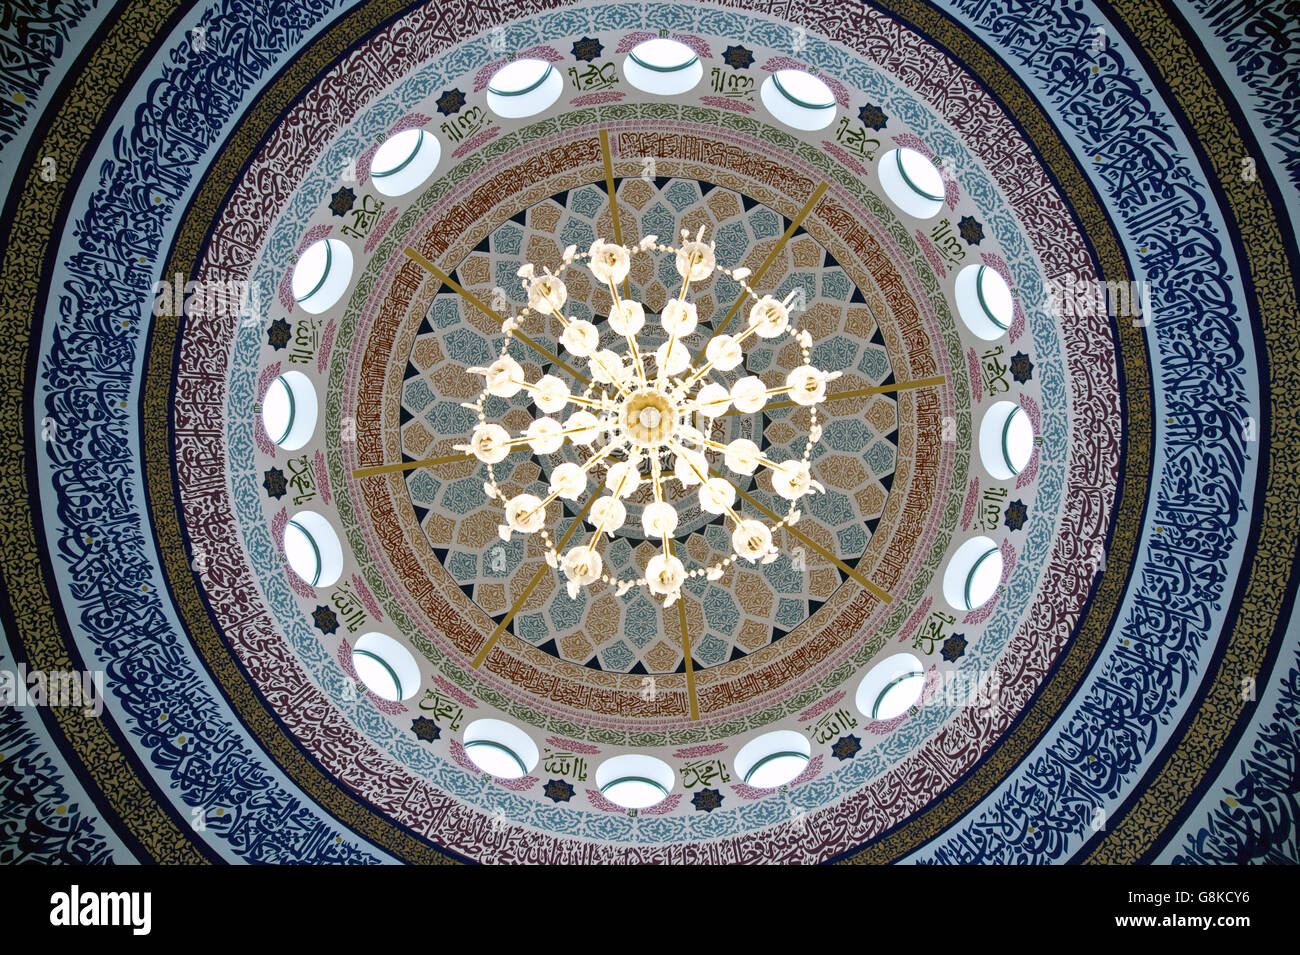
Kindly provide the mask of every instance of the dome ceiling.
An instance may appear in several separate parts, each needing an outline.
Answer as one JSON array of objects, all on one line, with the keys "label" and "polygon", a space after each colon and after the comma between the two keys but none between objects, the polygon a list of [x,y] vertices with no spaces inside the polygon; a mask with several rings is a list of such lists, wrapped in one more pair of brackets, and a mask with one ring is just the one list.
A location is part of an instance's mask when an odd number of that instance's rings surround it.
[{"label": "dome ceiling", "polygon": [[[105,718],[5,710],[11,739],[64,739],[0,774],[47,768],[60,782],[54,802],[8,810],[75,826],[53,858],[287,861],[1237,861],[1246,842],[1222,806],[1272,820],[1280,810],[1264,785],[1295,702],[1285,694],[1296,529],[1284,405],[1296,333],[1292,237],[1269,165],[1212,169],[1201,142],[1259,135],[1249,122],[1212,120],[1185,105],[1221,95],[1208,75],[1177,70],[1145,55],[1146,34],[1179,29],[1155,13],[1090,48],[1088,12],[1039,21],[906,2],[774,12],[754,4],[537,4],[497,11],[443,4],[296,5],[264,24],[199,7],[109,100],[48,92],[49,129],[7,132],[6,166],[47,149],[80,101],[103,114],[51,154],[56,176],[14,174],[5,282],[32,331],[32,367],[5,358],[16,402],[25,399],[32,473],[11,469],[5,636],[28,668],[104,671]],[[465,452],[486,365],[502,352],[503,322],[528,303],[520,268],[559,269],[567,247],[701,233],[726,269],[747,268],[754,292],[793,301],[815,365],[832,373],[810,464],[823,491],[801,501],[799,523],[776,531],[777,558],[688,579],[675,604],[599,581],[571,596],[537,536],[504,536],[484,465]],[[792,401],[712,419],[715,441],[750,440],[776,461],[800,457],[813,419]],[[538,321],[508,347],[528,376],[584,380],[555,323]],[[679,289],[671,258],[634,257],[625,291],[645,306],[650,350],[668,338],[656,318]],[[598,546],[610,574],[638,577],[658,549],[641,528],[649,490],[627,498],[628,526]],[[731,554],[728,520],[686,504],[671,543],[691,567]],[[691,347],[746,319],[744,289],[720,272],[690,290],[702,325]],[[503,489],[545,497],[569,445],[554,453],[517,452],[495,468]],[[758,339],[724,386],[749,373],[773,386],[805,360],[793,342]],[[662,798],[630,810],[609,779],[629,754],[655,758],[635,778],[666,771]],[[611,297],[583,268],[566,273],[569,315],[607,328]],[[545,511],[550,539],[587,543],[591,492]],[[741,513],[772,516],[786,507],[761,473],[737,483]],[[490,416],[520,434],[536,413],[524,395],[492,399]],[[781,786],[761,786],[765,753],[791,762]],[[39,189],[59,189],[59,219],[32,211]],[[650,58],[679,48],[695,80]],[[1262,240],[1245,250],[1224,239],[1247,223]],[[125,58],[106,26],[94,41]],[[807,87],[835,102],[798,106]]]}]

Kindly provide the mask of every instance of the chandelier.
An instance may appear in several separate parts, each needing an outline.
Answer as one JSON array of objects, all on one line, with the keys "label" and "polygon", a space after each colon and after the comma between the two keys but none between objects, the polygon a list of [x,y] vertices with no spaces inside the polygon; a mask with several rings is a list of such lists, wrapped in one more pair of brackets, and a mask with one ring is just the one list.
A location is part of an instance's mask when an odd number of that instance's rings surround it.
[{"label": "chandelier", "polygon": [[[735,560],[767,564],[779,556],[773,533],[800,520],[799,500],[824,488],[811,475],[810,457],[823,432],[816,413],[829,381],[839,377],[811,365],[811,334],[796,328],[790,316],[794,293],[782,300],[756,293],[746,282],[751,270],[718,266],[713,243],[705,243],[702,228],[692,241],[684,230],[680,247],[663,245],[651,234],[632,248],[599,239],[583,254],[568,246],[558,272],[525,264],[519,271],[528,305],[501,325],[504,337],[499,357],[488,366],[467,369],[486,380],[477,400],[466,404],[480,419],[462,449],[487,466],[486,494],[504,506],[503,541],[515,534],[540,535],[549,565],[563,572],[570,598],[576,598],[580,588],[600,582],[613,585],[619,595],[637,585],[672,606],[687,578],[702,576],[716,581]],[[809,425],[801,457],[773,461],[750,439],[714,440],[714,424],[732,408],[743,415],[761,412],[774,397],[810,409]],[[643,339],[648,319],[643,305],[618,294],[636,255],[672,255],[682,286],[656,319],[667,339],[651,352]],[[748,327],[735,336],[715,332],[692,354],[687,344],[699,334],[697,309],[688,293],[716,272],[731,277],[749,298]],[[533,316],[540,326],[557,322],[562,350],[585,365],[590,377],[579,375],[581,391],[551,373],[530,382],[509,349]],[[672,547],[682,502],[692,494],[705,514],[725,517],[732,551],[711,564],[688,569]],[[637,579],[609,575],[597,546],[603,535],[611,539],[628,525],[627,499],[648,487],[654,499],[641,509],[644,535],[662,545]],[[520,450],[543,456],[559,453],[568,443],[576,457],[552,468],[546,497],[522,492],[508,497],[498,483],[495,466]],[[714,376],[744,367],[747,344],[787,336],[798,344],[803,362],[774,387],[752,373],[725,385]],[[568,295],[563,276],[578,263],[585,263],[596,283],[608,289],[612,302],[602,328],[564,313]],[[588,504],[585,520],[592,530],[585,541],[565,547],[572,532],[557,545],[548,532],[547,509],[559,499],[577,502],[595,479],[598,498]],[[789,505],[780,517],[741,491],[771,522],[739,512],[738,489],[726,472],[748,479],[762,468],[774,492]],[[523,433],[515,434],[487,419],[485,404],[490,396],[508,399],[525,392],[535,417]]]}]

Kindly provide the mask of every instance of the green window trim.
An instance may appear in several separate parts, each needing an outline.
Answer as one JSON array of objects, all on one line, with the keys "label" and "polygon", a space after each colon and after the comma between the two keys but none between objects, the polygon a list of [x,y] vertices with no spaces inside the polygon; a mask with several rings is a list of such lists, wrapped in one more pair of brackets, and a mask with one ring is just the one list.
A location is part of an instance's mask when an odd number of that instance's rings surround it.
[{"label": "green window trim", "polygon": [[907,186],[912,189],[914,193],[929,200],[942,202],[945,197],[941,195],[937,196],[927,192],[914,183],[906,171],[903,162],[903,147],[895,150],[896,164],[899,172]]},{"label": "green window trim", "polygon": [[383,178],[397,174],[405,168],[416,158],[423,146],[425,134],[424,130],[419,130],[415,146],[408,156],[400,163],[396,166],[388,170],[380,172],[372,169],[371,174],[373,178]]},{"label": "green window trim", "polygon": [[988,304],[984,294],[983,287],[984,276],[989,267],[980,264],[975,281],[978,300],[982,309],[991,322],[999,328],[1003,330],[1008,330],[1010,325],[1001,321],[994,313]]},{"label": "green window trim", "polygon": [[689,68],[699,61],[698,55],[693,55],[687,60],[677,65],[667,66],[656,65],[645,61],[636,55],[635,50],[629,52],[629,58],[638,65],[650,71],[661,73],[674,73]]},{"label": "green window trim", "polygon": [[1009,451],[1008,442],[1008,438],[1011,425],[1017,415],[1023,413],[1022,409],[1016,407],[1008,414],[1003,427],[1001,444],[1003,459],[1008,469],[1014,474],[1019,474],[1020,470],[1012,463]]},{"label": "green window trim", "polygon": [[777,759],[787,757],[794,757],[800,759],[806,764],[809,762],[809,756],[801,752],[791,751],[779,751],[763,757],[754,764],[745,775],[743,780],[747,785],[755,774],[765,765]]},{"label": "green window trim", "polygon": [[476,747],[487,747],[504,753],[511,757],[520,770],[521,775],[526,775],[528,770],[523,760],[511,749],[503,744],[491,740],[481,739],[482,740],[467,741],[462,745],[466,751]]},{"label": "green window trim", "polygon": [[509,91],[497,89],[489,84],[488,91],[497,95],[507,97],[522,96],[535,90],[539,87],[551,76],[554,71],[552,64],[547,63],[546,68],[535,82],[525,88]]},{"label": "green window trim", "polygon": [[332,265],[332,247],[329,239],[324,239],[325,245],[326,259],[325,266],[317,283],[310,291],[300,298],[295,299],[300,303],[304,302],[318,292],[324,284],[329,274],[330,269]]},{"label": "green window trim", "polygon": [[273,438],[273,443],[278,446],[287,440],[292,430],[296,412],[296,400],[292,389],[281,376],[273,382],[271,387],[278,385],[283,389],[287,397],[289,410],[287,423],[282,434],[277,438]]},{"label": "green window trim", "polygon": [[817,111],[833,108],[838,104],[833,100],[828,103],[818,104],[807,102],[798,98],[788,91],[781,82],[777,73],[772,73],[772,80],[777,90],[780,91],[785,98],[796,105],[806,109]]},{"label": "green window trim", "polygon": [[309,582],[313,587],[317,586],[321,574],[323,569],[323,559],[318,545],[313,536],[308,530],[295,520],[289,520],[288,526],[296,529],[305,537],[312,549],[315,558],[316,568],[312,577]]},{"label": "green window trim", "polygon": [[873,703],[871,716],[873,720],[879,719],[879,709],[885,698],[890,691],[902,683],[908,680],[923,676],[924,670],[919,671],[909,671],[895,677],[885,686],[881,690],[877,695],[875,702]]},{"label": "green window trim", "polygon": [[983,553],[973,564],[968,574],[964,590],[965,602],[968,610],[972,610],[977,609],[972,605],[971,588],[976,574],[984,561],[995,554],[999,553],[999,548],[995,547]]},{"label": "green window trim", "polygon": [[404,698],[401,682],[395,670],[380,656],[370,651],[362,649],[353,649],[353,656],[363,656],[381,665],[391,678],[399,700]]}]

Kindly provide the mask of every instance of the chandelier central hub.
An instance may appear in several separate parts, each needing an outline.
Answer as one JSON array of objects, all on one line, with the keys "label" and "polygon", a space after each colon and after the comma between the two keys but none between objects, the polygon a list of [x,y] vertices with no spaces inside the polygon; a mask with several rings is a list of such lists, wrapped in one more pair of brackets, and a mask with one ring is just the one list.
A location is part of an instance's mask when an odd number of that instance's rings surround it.
[{"label": "chandelier central hub", "polygon": [[[486,380],[477,401],[466,404],[480,419],[467,444],[457,446],[487,466],[486,494],[504,505],[505,522],[498,529],[505,541],[515,533],[540,535],[550,565],[565,574],[569,596],[576,598],[581,586],[612,584],[619,594],[639,585],[671,606],[689,578],[719,579],[732,562],[769,563],[779,556],[773,533],[800,520],[797,501],[823,487],[810,476],[811,451],[822,435],[816,408],[825,398],[825,383],[839,376],[811,365],[812,336],[791,323],[792,292],[784,301],[756,293],[746,282],[749,269],[721,267],[701,230],[692,241],[684,231],[681,247],[662,245],[651,235],[632,248],[598,239],[584,255],[570,245],[558,272],[538,272],[531,263],[518,270],[529,302],[517,317],[503,319],[504,345],[490,366],[468,369]],[[751,439],[719,440],[722,416],[765,412],[771,400],[808,409],[803,456],[774,460]],[[629,272],[633,255],[671,253],[682,282],[679,294],[666,303],[657,321],[668,339],[651,352],[639,337],[648,320],[643,306],[630,298]],[[694,496],[700,510],[728,522],[732,552],[688,570],[673,546],[681,505]],[[730,315],[703,337],[696,305],[687,299],[691,286],[709,281],[716,271],[732,279],[752,302],[745,331],[725,334]],[[640,507],[643,535],[663,548],[625,577],[612,574],[597,544],[616,535],[629,521],[629,503]],[[778,381],[751,374],[732,380],[717,377],[744,365],[746,342],[787,337],[797,343],[803,362]],[[516,451],[552,456],[568,445],[572,457],[551,470],[548,489],[506,494],[495,470]],[[606,328],[566,313],[565,271],[584,259],[597,285],[609,293]],[[486,418],[487,398],[527,400],[532,423],[516,436]],[[529,344],[571,375],[573,383],[551,373],[528,382],[522,364],[508,353],[512,340]],[[535,314],[583,372],[540,348],[519,326]],[[547,509],[560,498],[582,509],[557,544],[549,535]],[[593,530],[584,542],[568,543],[584,521]],[[759,497],[789,502],[781,518]],[[760,469],[764,476],[751,493],[745,490]]]},{"label": "chandelier central hub", "polygon": [[682,411],[665,395],[655,389],[643,389],[634,392],[623,401],[620,423],[623,433],[632,445],[645,449],[655,449],[668,445],[677,429]]}]

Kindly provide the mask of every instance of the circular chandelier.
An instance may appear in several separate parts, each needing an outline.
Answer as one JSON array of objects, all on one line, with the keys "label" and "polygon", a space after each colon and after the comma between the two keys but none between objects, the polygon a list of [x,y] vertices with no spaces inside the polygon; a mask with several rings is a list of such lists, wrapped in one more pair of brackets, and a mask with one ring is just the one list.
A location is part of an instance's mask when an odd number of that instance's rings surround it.
[{"label": "circular chandelier", "polygon": [[[651,234],[632,248],[598,239],[585,254],[570,245],[557,272],[527,264],[518,270],[529,304],[502,324],[504,339],[499,357],[488,366],[467,369],[486,380],[477,400],[466,404],[480,419],[463,449],[487,466],[486,494],[503,505],[505,522],[498,527],[504,541],[516,533],[541,535],[549,565],[562,571],[571,599],[586,585],[611,583],[620,595],[639,585],[671,607],[690,576],[718,580],[732,562],[769,563],[778,556],[774,532],[801,519],[797,504],[806,495],[825,490],[811,475],[810,457],[822,431],[816,412],[830,380],[839,377],[811,365],[811,335],[791,322],[792,293],[784,301],[757,293],[745,282],[751,271],[718,266],[712,241],[705,243],[702,229],[692,241],[684,230],[680,247],[663,245]],[[746,414],[761,412],[774,395],[811,411],[803,456],[775,462],[747,437],[725,443],[712,439],[713,424],[731,408]],[[671,254],[682,285],[677,296],[667,301],[658,321],[668,339],[651,352],[640,339],[648,321],[643,305],[619,294],[634,255]],[[730,276],[751,300],[747,329],[735,336],[714,332],[693,356],[686,342],[698,332],[697,308],[687,297],[691,288],[716,272]],[[534,314],[541,323],[558,322],[562,349],[586,363],[591,378],[580,375],[580,392],[550,373],[530,382],[508,349]],[[647,486],[654,499],[641,510],[644,534],[662,545],[637,579],[609,575],[597,546],[603,534],[612,539],[627,523],[626,499]],[[726,517],[732,552],[709,565],[687,568],[672,546],[682,502],[692,494],[705,514]],[[523,493],[508,497],[498,483],[495,466],[514,452],[528,450],[540,456],[558,453],[568,443],[581,462],[567,461],[553,468],[546,497]],[[753,374],[726,385],[710,376],[742,367],[753,339],[776,340],[786,335],[799,346],[803,361],[775,388]],[[567,270],[582,261],[611,297],[605,343],[597,324],[565,315]],[[587,540],[561,551],[571,533],[557,545],[547,529],[546,509],[558,499],[577,501],[595,479],[600,496],[588,505],[585,520],[593,528]],[[748,479],[761,468],[769,474],[773,491],[790,505],[781,517],[749,499],[772,523],[738,511],[738,489],[726,472]],[[535,410],[531,424],[517,436],[487,418],[484,404],[490,396],[509,399],[523,391]]]}]

